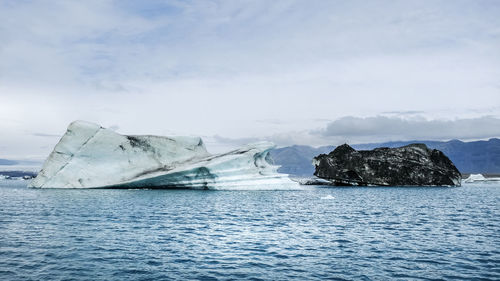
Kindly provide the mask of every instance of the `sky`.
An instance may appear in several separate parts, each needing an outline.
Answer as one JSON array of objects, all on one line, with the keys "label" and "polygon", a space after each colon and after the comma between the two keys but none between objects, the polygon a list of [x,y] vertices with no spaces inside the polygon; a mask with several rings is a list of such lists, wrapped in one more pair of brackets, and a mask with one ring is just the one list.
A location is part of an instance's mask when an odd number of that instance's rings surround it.
[{"label": "sky", "polygon": [[69,123],[75,120],[90,121],[124,134],[182,135],[202,136],[210,152],[221,152],[252,141],[269,140],[281,146],[296,144],[317,146],[403,140],[474,140],[500,136],[500,1],[425,1],[238,1],[159,1],[110,1],[106,0],[52,1],[0,0],[0,158],[21,159],[44,159],[64,133]]}]

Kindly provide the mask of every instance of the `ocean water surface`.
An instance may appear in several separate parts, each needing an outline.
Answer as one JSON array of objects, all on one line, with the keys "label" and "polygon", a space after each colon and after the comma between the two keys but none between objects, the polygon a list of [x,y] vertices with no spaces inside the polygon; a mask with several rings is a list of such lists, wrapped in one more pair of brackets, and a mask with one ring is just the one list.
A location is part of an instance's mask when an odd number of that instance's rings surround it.
[{"label": "ocean water surface", "polygon": [[311,187],[306,190],[282,191],[111,190],[27,189],[27,181],[0,180],[0,280],[326,280],[500,280],[500,184],[471,184],[456,188],[381,188],[337,188]]}]

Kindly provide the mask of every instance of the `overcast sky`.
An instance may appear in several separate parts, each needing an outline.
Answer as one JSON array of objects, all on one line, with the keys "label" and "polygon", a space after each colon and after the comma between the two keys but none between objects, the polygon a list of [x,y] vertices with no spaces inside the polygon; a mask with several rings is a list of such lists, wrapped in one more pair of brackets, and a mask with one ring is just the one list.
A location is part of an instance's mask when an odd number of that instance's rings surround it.
[{"label": "overcast sky", "polygon": [[0,0],[0,158],[45,158],[71,121],[80,119],[97,123],[125,134],[198,135],[204,138],[210,151],[216,152],[256,140],[272,140],[281,146],[293,144],[317,145],[415,139],[446,140],[456,138],[464,140],[500,137],[500,1],[255,1],[105,1],[40,1]]}]

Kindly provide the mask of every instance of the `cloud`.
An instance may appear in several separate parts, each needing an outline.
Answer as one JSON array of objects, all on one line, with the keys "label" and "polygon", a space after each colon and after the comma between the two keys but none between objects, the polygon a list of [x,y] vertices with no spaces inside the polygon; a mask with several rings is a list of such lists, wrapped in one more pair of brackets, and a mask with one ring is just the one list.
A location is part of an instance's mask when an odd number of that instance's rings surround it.
[{"label": "cloud", "polygon": [[[290,76],[297,73],[304,82],[312,78],[334,78],[338,84],[367,83],[393,74],[396,82],[405,74],[407,79],[414,80],[420,77],[432,77],[430,70],[441,76],[447,71],[468,72],[477,69],[484,69],[483,76],[488,73],[498,59],[498,13],[500,5],[481,1],[477,4],[437,2],[433,3],[373,1],[369,3],[352,1],[337,3],[326,1],[305,2],[296,1],[150,1],[135,3],[128,1],[102,1],[91,0],[83,2],[53,1],[46,3],[39,1],[14,1],[0,7],[0,31],[1,43],[0,64],[3,80],[60,83],[94,86],[104,91],[129,91],[129,85],[135,81],[170,81],[198,77],[220,79],[257,74]],[[463,10],[470,11],[464,16]]]},{"label": "cloud", "polygon": [[390,111],[382,112],[382,114],[397,115],[414,115],[426,113],[423,111],[412,110],[408,110],[406,111]]},{"label": "cloud", "polygon": [[[447,141],[453,139],[458,139],[465,141],[500,137],[500,118],[492,116],[482,116],[474,118],[459,118],[451,120],[443,119],[428,119],[413,112],[409,114],[390,116],[381,115],[369,117],[362,117],[346,116],[330,122],[322,128],[303,130],[291,130],[284,132],[279,132],[253,137],[235,137],[229,138],[218,135],[206,139],[207,147],[215,147],[218,152],[225,151],[229,148],[233,149],[249,143],[263,140],[273,142],[279,147],[294,145],[308,145],[313,146],[338,145],[344,143],[354,144],[384,142],[388,141],[431,140]],[[317,125],[324,123],[319,121]]]},{"label": "cloud", "polygon": [[225,144],[233,146],[239,146],[244,145],[250,143],[257,142],[262,140],[262,138],[249,137],[243,138],[230,138],[224,137],[217,135],[213,136],[214,141],[220,144]]},{"label": "cloud", "polygon": [[59,138],[62,136],[60,135],[54,134],[38,133],[34,133],[31,135],[41,137],[46,137],[55,138],[55,137]]},{"label": "cloud", "polygon": [[229,150],[238,148],[247,144],[262,141],[270,141],[277,145],[278,147],[289,146],[297,144],[304,144],[316,146],[328,144],[328,140],[318,140],[318,137],[310,134],[307,130],[302,131],[290,131],[281,133],[277,133],[269,135],[263,135],[256,137],[250,137],[230,138],[217,135],[210,137],[205,137],[203,138],[210,151],[215,152],[224,152]]},{"label": "cloud", "polygon": [[500,119],[490,116],[486,116],[475,118],[447,120],[428,120],[422,117],[410,118],[378,116],[362,118],[360,117],[347,116],[336,120],[328,124],[324,129],[312,133],[328,138],[333,137],[339,138],[340,137],[355,140],[369,140],[370,138],[377,141],[384,140],[437,140],[460,139],[464,140],[471,139],[480,139],[500,136]]},{"label": "cloud", "polygon": [[[120,124],[120,132],[132,134],[151,134],[224,136],[231,139],[269,139],[281,144],[320,144],[345,140],[344,136],[326,136],[307,132],[341,116],[373,116],[382,115],[408,117],[421,115],[436,120],[439,114],[458,119],[474,118],[486,114],[499,116],[500,38],[500,1],[303,1],[299,0],[211,1],[124,1],[102,0],[74,1],[0,1],[0,129],[3,145],[8,144],[0,153],[45,156],[48,150],[35,149],[42,142],[50,147],[55,145],[56,138],[25,137],[26,132],[63,133],[69,123],[77,118],[107,125]],[[237,143],[218,138],[221,144]],[[363,137],[348,135],[350,139]]]}]

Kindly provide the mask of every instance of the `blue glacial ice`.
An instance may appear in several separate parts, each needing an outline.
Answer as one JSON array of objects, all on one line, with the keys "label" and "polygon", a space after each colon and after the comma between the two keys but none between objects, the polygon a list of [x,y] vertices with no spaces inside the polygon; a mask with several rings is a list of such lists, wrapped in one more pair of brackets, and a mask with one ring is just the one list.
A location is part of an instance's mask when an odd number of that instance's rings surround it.
[{"label": "blue glacial ice", "polygon": [[260,189],[300,189],[299,185],[289,179],[288,175],[277,173],[277,167],[270,163],[269,152],[275,145],[269,142],[260,142],[247,145],[236,150],[221,154],[212,155],[207,151],[201,138],[197,137],[171,137],[144,135],[140,136],[126,136],[92,123],[81,121],[76,121],[70,124],[66,132],[44,163],[42,169],[29,186],[36,188],[181,188],[204,189],[239,189],[243,190]]}]

